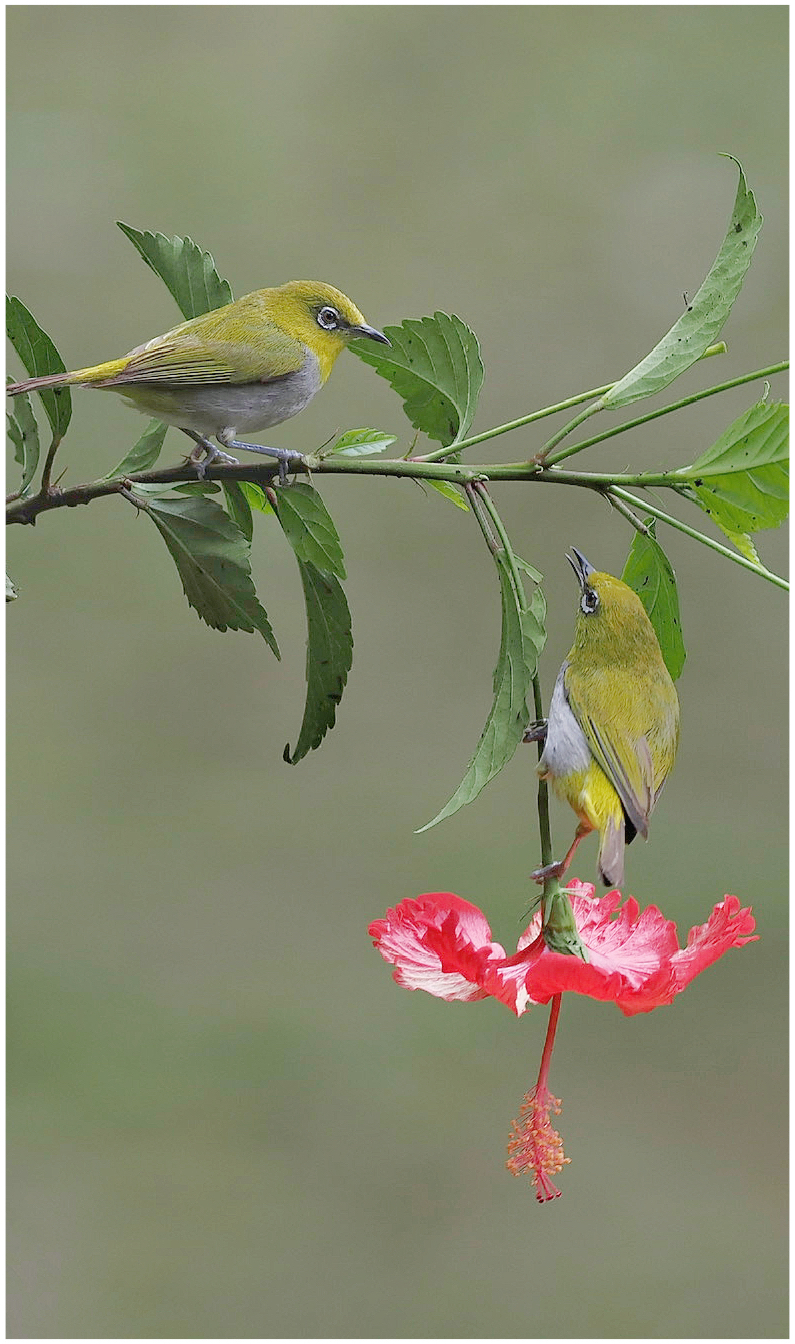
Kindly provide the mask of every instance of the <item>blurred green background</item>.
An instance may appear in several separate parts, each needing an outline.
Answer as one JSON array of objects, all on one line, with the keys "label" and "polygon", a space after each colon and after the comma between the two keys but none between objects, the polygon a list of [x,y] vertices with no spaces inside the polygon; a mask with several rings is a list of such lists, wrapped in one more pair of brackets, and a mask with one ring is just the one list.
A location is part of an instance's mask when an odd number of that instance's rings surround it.
[{"label": "blurred green background", "polygon": [[[518,756],[476,804],[424,836],[413,835],[456,787],[485,719],[500,628],[496,577],[473,520],[410,482],[324,478],[321,488],[345,545],[357,651],[336,731],[295,770],[281,762],[303,709],[304,615],[296,568],[278,529],[259,519],[253,573],[285,654],[278,665],[258,637],[210,632],[189,610],[157,533],[120,500],[53,514],[9,536],[9,566],[22,591],[9,616],[10,1333],[15,1336],[385,1337],[770,1336],[785,1335],[785,595],[670,529],[659,534],[678,572],[688,661],[680,682],[684,742],[647,845],[629,850],[627,889],[677,920],[682,937],[729,890],[756,907],[761,939],[707,971],[671,1009],[625,1021],[615,1008],[572,996],[564,1004],[551,1084],[564,1101],[564,1198],[545,1208],[502,1168],[509,1123],[536,1073],[547,1013],[515,1020],[496,1002],[461,1007],[398,990],[367,936],[368,922],[407,895],[449,888],[483,906],[500,941],[514,947],[538,855],[532,749]],[[210,250],[237,294],[292,278],[322,278],[345,290],[377,326],[442,309],[460,314],[480,336],[487,374],[476,430],[620,376],[661,337],[708,270],[729,219],[737,173],[718,150],[739,156],[766,220],[752,268],[725,332],[730,354],[686,374],[675,396],[783,358],[786,338],[786,7],[13,7],[9,9],[9,281],[74,367],[119,354],[176,322],[176,306],[113,224],[189,234]],[[494,491],[518,550],[546,573],[550,636],[542,667],[547,696],[572,634],[576,591],[562,552],[573,541],[597,566],[620,572],[632,535],[594,496],[512,484]],[[371,424],[410,438],[397,396],[366,367],[347,355],[311,408],[276,433],[281,445],[311,451],[336,430]],[[648,468],[688,463],[762,390],[754,384],[591,450],[583,467]],[[116,398],[76,393],[73,425],[58,460],[73,483],[106,472],[144,427]],[[487,444],[479,460],[525,459],[541,444],[546,425]],[[759,538],[763,561],[784,570],[785,536]],[[555,805],[556,850],[569,843],[574,818]],[[596,844],[587,842],[576,873],[592,878]],[[184,451],[172,430],[163,462]]]}]

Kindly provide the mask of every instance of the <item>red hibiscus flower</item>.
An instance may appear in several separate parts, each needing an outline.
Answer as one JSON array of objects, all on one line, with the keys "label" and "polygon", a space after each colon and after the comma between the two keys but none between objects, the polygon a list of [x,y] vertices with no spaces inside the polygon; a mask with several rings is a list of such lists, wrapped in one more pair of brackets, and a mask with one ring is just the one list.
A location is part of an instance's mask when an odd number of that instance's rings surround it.
[{"label": "red hibiscus flower", "polygon": [[572,991],[617,1004],[624,1014],[632,1015],[671,1003],[693,978],[732,947],[741,946],[754,938],[755,922],[749,908],[741,908],[738,898],[727,894],[702,925],[692,927],[685,946],[680,948],[675,925],[653,905],[640,912],[637,902],[614,891],[594,900],[594,886],[573,880],[568,886],[576,929],[588,960],[551,950],[544,941],[539,913],[519,940],[517,952],[510,956],[492,939],[490,926],[479,908],[451,893],[429,893],[403,901],[368,929],[383,958],[394,965],[393,979],[407,989],[422,989],[442,999],[470,1001],[493,995],[519,1016],[532,1006],[553,1002],[538,1082],[525,1098],[519,1118],[513,1123],[508,1166],[515,1174],[533,1173],[539,1201],[561,1194],[549,1179],[567,1160],[548,1116],[560,1111],[560,1102],[548,1091],[547,1078],[562,992]]},{"label": "red hibiscus flower", "polygon": [[652,905],[641,911],[632,896],[623,903],[618,890],[594,899],[594,885],[573,881],[568,884],[577,929],[589,961],[549,950],[540,938],[542,917],[538,913],[520,938],[517,953],[508,957],[500,944],[492,941],[490,926],[480,909],[451,893],[429,893],[403,901],[368,929],[383,958],[395,965],[394,980],[408,989],[423,989],[439,998],[471,1000],[493,995],[519,1015],[534,1004],[544,1004],[560,992],[573,991],[616,1003],[627,1016],[671,1003],[693,978],[730,948],[752,940],[755,922],[749,908],[741,909],[739,899],[729,894],[715,907],[705,924],[691,928],[685,948],[679,948],[676,925]]}]

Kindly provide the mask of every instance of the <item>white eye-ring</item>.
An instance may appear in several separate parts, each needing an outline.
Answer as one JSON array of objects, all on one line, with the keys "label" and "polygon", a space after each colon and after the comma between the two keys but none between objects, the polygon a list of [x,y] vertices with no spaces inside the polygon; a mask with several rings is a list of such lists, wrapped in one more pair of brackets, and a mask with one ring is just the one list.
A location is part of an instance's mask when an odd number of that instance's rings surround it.
[{"label": "white eye-ring", "polygon": [[332,306],[325,306],[319,310],[317,317],[317,321],[320,326],[327,330],[332,330],[337,328],[339,324],[339,313]]},{"label": "white eye-ring", "polygon": [[583,592],[581,600],[581,609],[586,614],[593,614],[599,606],[599,597],[595,590],[591,588],[586,588]]}]

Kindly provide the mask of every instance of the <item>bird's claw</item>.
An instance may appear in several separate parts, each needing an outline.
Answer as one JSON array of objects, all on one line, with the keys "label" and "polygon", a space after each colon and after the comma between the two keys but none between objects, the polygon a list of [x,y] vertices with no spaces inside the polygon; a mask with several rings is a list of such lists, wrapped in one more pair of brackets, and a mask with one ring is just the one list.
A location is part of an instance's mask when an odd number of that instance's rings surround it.
[{"label": "bird's claw", "polygon": [[240,460],[224,452],[208,441],[199,441],[187,460],[195,467],[200,481],[205,478],[207,467],[217,463],[223,465],[238,465]]},{"label": "bird's claw", "polygon": [[522,740],[523,743],[529,743],[545,741],[547,735],[548,723],[547,719],[542,719],[530,724],[524,734]]},{"label": "bird's claw", "polygon": [[530,875],[530,879],[539,884],[543,884],[548,878],[561,876],[565,868],[562,861],[557,861],[535,869]]}]

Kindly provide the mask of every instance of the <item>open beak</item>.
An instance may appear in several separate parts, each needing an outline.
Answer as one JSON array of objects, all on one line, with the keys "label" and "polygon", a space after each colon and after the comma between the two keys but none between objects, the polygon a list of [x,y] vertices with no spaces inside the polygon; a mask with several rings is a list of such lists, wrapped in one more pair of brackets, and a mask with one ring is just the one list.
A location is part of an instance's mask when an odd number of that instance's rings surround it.
[{"label": "open beak", "polygon": [[572,555],[566,554],[566,557],[572,567],[580,585],[584,589],[587,585],[587,581],[590,574],[594,572],[594,568],[587,560],[581,552],[572,546]]},{"label": "open beak", "polygon": [[365,337],[386,345],[391,346],[390,340],[379,330],[364,324],[351,325],[350,329],[351,335]]}]

